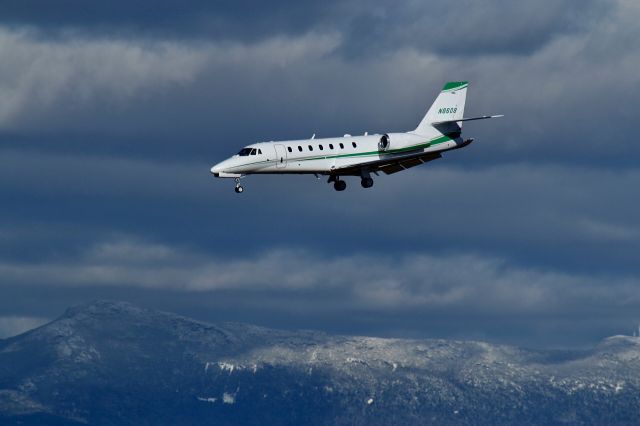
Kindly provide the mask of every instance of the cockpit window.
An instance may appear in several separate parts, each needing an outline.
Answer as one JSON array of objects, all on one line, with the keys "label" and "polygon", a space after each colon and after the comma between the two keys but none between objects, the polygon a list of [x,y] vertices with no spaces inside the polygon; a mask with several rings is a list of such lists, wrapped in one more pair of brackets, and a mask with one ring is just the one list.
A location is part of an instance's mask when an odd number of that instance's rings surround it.
[{"label": "cockpit window", "polygon": [[239,151],[238,155],[241,156],[247,156],[251,154],[252,148],[243,148],[243,149]]},{"label": "cockpit window", "polygon": [[258,149],[258,154],[261,155],[262,153],[261,149]]},{"label": "cockpit window", "polygon": [[255,148],[251,150],[251,154],[249,155],[255,155],[257,154],[257,150]]}]

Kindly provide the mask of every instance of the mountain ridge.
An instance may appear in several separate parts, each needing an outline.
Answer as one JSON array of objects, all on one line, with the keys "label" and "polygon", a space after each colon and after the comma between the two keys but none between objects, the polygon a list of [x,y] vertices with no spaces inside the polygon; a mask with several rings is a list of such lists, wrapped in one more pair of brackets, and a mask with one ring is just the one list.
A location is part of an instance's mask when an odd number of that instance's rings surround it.
[{"label": "mountain ridge", "polygon": [[25,424],[44,424],[38,416],[72,424],[206,424],[213,421],[219,424],[394,424],[536,424],[640,423],[640,415],[635,409],[640,399],[640,339],[627,336],[613,336],[585,351],[557,351],[531,350],[476,341],[452,341],[440,339],[394,339],[358,336],[335,336],[311,330],[285,331],[239,323],[211,324],[170,313],[137,307],[129,303],[100,300],[67,309],[63,315],[49,323],[0,342],[0,419]]}]

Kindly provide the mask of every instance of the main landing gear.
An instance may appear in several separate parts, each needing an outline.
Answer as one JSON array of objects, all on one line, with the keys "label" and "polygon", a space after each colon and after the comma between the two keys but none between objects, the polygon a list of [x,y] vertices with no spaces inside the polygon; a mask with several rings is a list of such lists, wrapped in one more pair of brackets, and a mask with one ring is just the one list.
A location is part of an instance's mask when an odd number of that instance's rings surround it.
[{"label": "main landing gear", "polygon": [[361,181],[361,186],[364,188],[370,188],[372,187],[374,182],[372,178],[370,177],[363,177]]},{"label": "main landing gear", "polygon": [[[346,188],[346,183],[344,180],[340,180],[340,176],[331,175],[328,180],[328,184],[329,183],[333,182],[335,191],[344,191]],[[364,188],[371,188],[374,183],[373,179],[369,176],[363,176],[361,180],[361,186]]]},{"label": "main landing gear", "polygon": [[238,193],[242,193],[244,190],[240,183],[240,178],[235,178],[235,192]]},{"label": "main landing gear", "polygon": [[346,182],[342,180],[336,180],[334,183],[334,189],[337,191],[344,191],[346,188]]},{"label": "main landing gear", "polygon": [[334,175],[330,175],[327,181],[329,183],[333,182],[334,184],[334,189],[337,191],[344,191],[346,188],[346,182],[341,180],[339,176]]}]

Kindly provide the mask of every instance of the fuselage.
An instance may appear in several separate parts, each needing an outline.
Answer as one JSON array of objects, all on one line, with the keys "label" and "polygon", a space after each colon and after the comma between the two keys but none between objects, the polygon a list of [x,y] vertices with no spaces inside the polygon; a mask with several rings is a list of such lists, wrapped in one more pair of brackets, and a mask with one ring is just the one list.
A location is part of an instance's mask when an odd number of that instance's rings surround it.
[{"label": "fuselage", "polygon": [[346,176],[360,176],[362,188],[371,188],[373,184],[372,174],[384,173],[388,175],[441,158],[440,152],[461,148],[469,144],[473,139],[462,140],[462,122],[495,118],[499,116],[486,116],[467,118],[463,116],[468,85],[467,81],[447,82],[424,117],[413,131],[402,133],[391,133],[355,136],[346,135],[342,137],[315,139],[315,135],[310,139],[263,142],[246,146],[237,154],[213,166],[210,171],[215,177],[226,178],[235,178],[235,191],[239,193],[244,191],[239,179],[245,175],[258,174],[306,174],[329,175],[328,183],[333,183],[336,191],[343,191],[346,187],[346,182],[340,178]]},{"label": "fuselage", "polygon": [[[237,154],[213,166],[210,171],[217,177],[232,177],[251,174],[341,174],[339,170],[357,167],[366,168],[367,163],[376,163],[381,160],[406,157],[413,154],[445,151],[461,147],[463,142],[459,134],[442,134],[434,130],[433,134],[429,136],[410,133],[397,133],[354,136],[347,135],[343,137],[264,142],[248,145]],[[382,136],[388,137],[389,143],[386,149],[380,145]],[[349,175],[355,173],[343,173]]]}]

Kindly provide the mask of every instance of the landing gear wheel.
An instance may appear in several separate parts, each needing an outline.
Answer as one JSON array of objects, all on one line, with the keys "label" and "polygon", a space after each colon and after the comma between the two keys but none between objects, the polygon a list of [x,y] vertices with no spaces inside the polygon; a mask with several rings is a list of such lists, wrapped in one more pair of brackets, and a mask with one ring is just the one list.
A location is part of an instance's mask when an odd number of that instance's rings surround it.
[{"label": "landing gear wheel", "polygon": [[334,184],[334,189],[337,191],[344,191],[346,188],[346,182],[341,180],[336,180]]},{"label": "landing gear wheel", "polygon": [[361,186],[364,188],[368,188],[372,187],[374,182],[372,178],[368,177],[369,178],[363,178],[361,181]]},{"label": "landing gear wheel", "polygon": [[235,192],[238,193],[242,193],[244,189],[243,188],[240,184],[240,178],[237,177],[234,179],[235,183]]}]

